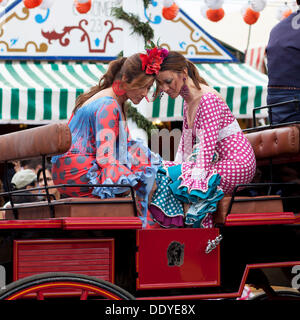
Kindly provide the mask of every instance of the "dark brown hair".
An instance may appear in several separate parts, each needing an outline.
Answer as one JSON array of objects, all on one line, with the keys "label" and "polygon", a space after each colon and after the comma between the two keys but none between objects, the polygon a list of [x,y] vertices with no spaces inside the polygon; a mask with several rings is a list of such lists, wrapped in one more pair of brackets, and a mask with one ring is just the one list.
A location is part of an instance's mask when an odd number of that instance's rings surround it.
[{"label": "dark brown hair", "polygon": [[195,85],[199,90],[200,88],[200,84],[203,84],[208,85],[204,78],[201,77],[195,65],[181,54],[175,51],[169,51],[168,56],[166,57],[161,65],[160,72],[165,71],[182,72],[186,67],[188,71],[188,76],[192,79]]},{"label": "dark brown hair", "polygon": [[132,90],[145,87],[149,85],[152,80],[154,79],[154,75],[150,75],[146,74],[142,69],[142,64],[140,59],[139,52],[127,58],[125,57],[120,58],[109,63],[108,68],[106,72],[100,79],[98,85],[92,87],[89,91],[84,93],[77,97],[74,110],[73,111],[74,113],[89,99],[93,96],[100,91],[105,89],[111,87],[114,81],[117,80],[126,79],[124,90],[128,89]]}]

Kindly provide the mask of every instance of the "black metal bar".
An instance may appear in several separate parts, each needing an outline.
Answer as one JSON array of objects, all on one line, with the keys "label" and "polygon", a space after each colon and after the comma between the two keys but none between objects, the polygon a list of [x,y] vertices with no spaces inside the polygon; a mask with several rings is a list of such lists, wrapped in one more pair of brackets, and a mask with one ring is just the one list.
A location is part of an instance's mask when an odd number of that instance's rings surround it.
[{"label": "black metal bar", "polygon": [[[60,185],[48,186],[48,189],[55,188],[59,188],[78,187],[83,187],[81,186],[90,187],[120,187],[129,188],[132,190],[132,194],[134,195],[133,188],[131,185],[123,184],[58,184]],[[28,191],[32,191],[45,190],[45,187],[35,187],[37,188],[32,188],[28,189]],[[23,190],[13,190],[15,191],[10,191],[10,193],[19,193],[25,191]],[[0,196],[7,195],[8,195],[9,192],[2,192],[1,194],[0,192]],[[53,198],[53,195],[49,194],[51,198],[51,195]]]},{"label": "black metal bar", "polygon": [[[42,157],[42,171],[44,183],[44,187],[46,194],[46,198],[49,204],[51,203],[51,199],[48,186],[46,172],[46,157],[44,154]],[[51,218],[54,218],[55,216],[55,210],[53,206],[50,206],[50,214]]]},{"label": "black metal bar", "polygon": [[[300,101],[300,100],[296,99],[292,99],[294,100],[290,100],[273,104],[263,106],[259,107],[253,108],[252,112],[253,126],[256,127],[256,112],[257,110],[261,110],[267,108],[268,108],[268,117],[270,125],[271,126],[273,125],[272,116],[272,112],[269,111],[273,108],[279,107],[290,103],[299,103]],[[294,123],[292,122],[286,122],[285,125]]]},{"label": "black metal bar", "polygon": [[13,211],[14,218],[17,219],[18,219],[18,210],[14,208],[13,198],[12,195],[11,191],[12,191],[11,187],[11,183],[8,179],[8,163],[6,160],[4,163],[4,176],[5,180],[8,190],[7,194]]},{"label": "black metal bar", "polygon": [[[107,204],[116,204],[129,203],[133,203],[133,201],[131,200],[125,200],[116,201],[108,200],[102,203]],[[52,207],[67,204],[64,202],[53,202],[49,203],[48,202],[43,205],[39,205],[42,206],[47,206]],[[81,200],[83,201],[77,201],[73,203],[76,204],[100,204],[100,202],[95,200],[96,201],[87,201]],[[25,208],[30,208],[35,207],[37,206],[33,204],[35,203],[31,203],[27,205],[25,204],[26,205],[22,204],[22,209]],[[6,208],[2,210],[14,210],[11,208]],[[69,204],[73,204],[71,203],[66,203]],[[114,199],[116,199],[115,197]]]},{"label": "black metal bar", "polygon": [[283,127],[300,124],[300,121],[293,121],[289,122],[273,124],[272,125],[270,124],[266,125],[257,127],[244,129],[242,130],[244,133],[259,132],[265,130],[277,128]]}]

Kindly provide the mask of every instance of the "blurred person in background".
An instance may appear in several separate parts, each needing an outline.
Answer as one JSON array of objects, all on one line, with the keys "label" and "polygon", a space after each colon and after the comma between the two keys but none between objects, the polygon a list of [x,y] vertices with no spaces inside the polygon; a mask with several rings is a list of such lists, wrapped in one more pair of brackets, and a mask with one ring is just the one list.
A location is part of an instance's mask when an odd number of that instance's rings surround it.
[{"label": "blurred person in background", "polygon": [[[30,189],[36,187],[37,177],[34,171],[30,169],[23,169],[25,170],[20,170],[15,173],[11,181],[11,188],[13,191],[16,190],[23,190],[23,192],[19,194],[17,193],[12,195],[12,199],[14,204],[26,203],[35,202],[39,200],[37,196],[34,192],[29,190]],[[4,204],[3,208],[7,208],[11,206],[11,203],[12,202],[8,201]],[[2,219],[5,218],[5,211],[1,211],[0,216]]]},{"label": "blurred person in background", "polygon": [[[50,164],[46,164],[45,171],[47,183],[48,188],[49,187],[54,186],[54,184],[51,171],[51,166]],[[44,169],[40,168],[37,173],[37,181],[38,187],[45,187],[45,183],[43,175],[43,170]],[[55,199],[50,199],[52,200],[56,200],[60,199],[60,194],[57,188],[50,188],[49,191],[50,194],[54,196]],[[39,193],[45,193],[45,191],[44,190],[40,190]]]}]

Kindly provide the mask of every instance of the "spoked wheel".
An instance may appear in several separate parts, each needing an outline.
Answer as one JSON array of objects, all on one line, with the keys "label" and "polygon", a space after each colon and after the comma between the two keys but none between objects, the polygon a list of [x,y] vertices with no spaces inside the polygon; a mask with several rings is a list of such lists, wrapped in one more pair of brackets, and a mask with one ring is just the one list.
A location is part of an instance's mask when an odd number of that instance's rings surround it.
[{"label": "spoked wheel", "polygon": [[135,299],[130,293],[115,285],[100,279],[94,277],[76,274],[66,273],[45,273],[28,277],[18,280],[10,284],[2,291],[0,291],[0,300],[32,299],[43,300],[46,298],[66,298],[73,297],[81,300],[96,299],[121,300],[131,300]]},{"label": "spoked wheel", "polygon": [[265,293],[259,294],[250,299],[251,300],[259,301],[276,300],[296,300],[300,301],[300,293],[286,290],[282,290],[278,291],[275,291],[275,294],[270,296]]}]

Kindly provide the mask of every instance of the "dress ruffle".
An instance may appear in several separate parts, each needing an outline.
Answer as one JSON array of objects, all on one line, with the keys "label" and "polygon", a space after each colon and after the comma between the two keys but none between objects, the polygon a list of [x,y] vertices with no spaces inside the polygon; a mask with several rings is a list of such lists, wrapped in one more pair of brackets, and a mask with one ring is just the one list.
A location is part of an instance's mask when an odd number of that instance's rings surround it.
[{"label": "dress ruffle", "polygon": [[216,211],[217,207],[217,203],[222,199],[224,195],[223,191],[219,188],[217,187],[215,190],[213,197],[211,198],[204,199],[192,204],[189,209],[186,215],[186,217],[185,224],[191,226],[195,228],[203,227],[203,223],[209,215],[213,214]]},{"label": "dress ruffle", "polygon": [[168,187],[172,181],[167,175],[166,170],[162,167],[160,167],[157,173],[156,180],[157,188],[154,193],[152,197],[151,204],[149,208],[152,215],[153,220],[158,223],[163,227],[169,228],[170,227],[184,227],[184,210],[183,205],[180,200],[176,198],[171,189]]},{"label": "dress ruffle", "polygon": [[[205,221],[212,218],[207,215],[210,215],[216,211],[218,202],[225,195],[219,186],[221,179],[220,175],[214,171],[209,174],[206,179],[208,181],[202,181],[206,186],[206,190],[197,188],[191,189],[184,185],[181,179],[182,175],[182,165],[167,166],[160,167],[157,177],[157,183],[158,187],[153,196],[150,209],[154,220],[164,227],[177,226],[185,226],[183,225],[194,227],[205,227],[206,225]],[[190,206],[184,221],[184,216],[183,203],[188,203]],[[154,206],[156,210],[151,210]]]},{"label": "dress ruffle", "polygon": [[164,214],[161,209],[152,204],[151,204],[149,208],[150,212],[151,212],[153,221],[157,222],[159,225],[165,228],[174,228],[183,227],[184,225],[184,215],[179,215],[172,217],[170,217]]},{"label": "dress ruffle", "polygon": [[[198,227],[203,227],[202,222],[206,218],[208,213],[212,213],[216,211],[217,207],[217,203],[223,198],[224,194],[219,186],[221,181],[221,177],[218,173],[214,171],[210,172],[206,179],[200,180],[190,179],[191,184],[187,187],[181,179],[182,175],[181,169],[181,165],[170,167],[167,170],[169,175],[173,182],[169,187],[170,187],[173,193],[176,197],[182,201],[188,203],[192,203],[186,215],[185,224],[189,226]],[[206,188],[196,188],[195,185],[199,185],[199,182],[201,182],[200,186],[205,184]]]},{"label": "dress ruffle", "polygon": [[[124,175],[120,176],[118,180],[114,181],[110,178],[105,178],[103,171],[102,173],[103,168],[102,168],[97,164],[96,160],[94,160],[91,167],[86,175],[88,179],[88,184],[99,184],[108,185],[119,184],[130,185],[133,187],[137,185],[138,181],[138,177],[136,174],[132,174],[132,172],[128,170],[130,173],[128,176]],[[112,198],[129,190],[129,188],[123,187],[94,187],[92,193],[93,195],[102,198],[100,199]],[[100,174],[99,176],[99,172],[101,172]]]}]

